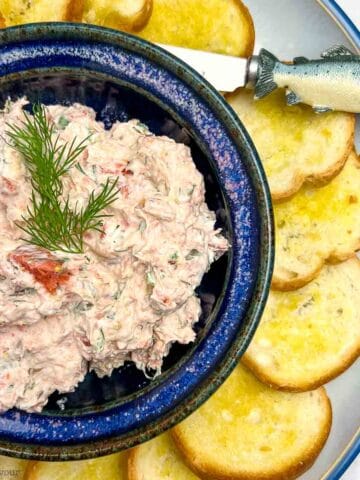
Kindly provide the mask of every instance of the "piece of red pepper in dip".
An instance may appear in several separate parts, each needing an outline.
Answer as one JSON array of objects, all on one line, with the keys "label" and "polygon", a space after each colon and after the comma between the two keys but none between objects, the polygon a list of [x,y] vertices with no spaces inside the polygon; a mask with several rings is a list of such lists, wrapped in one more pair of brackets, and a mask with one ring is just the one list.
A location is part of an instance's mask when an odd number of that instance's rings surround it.
[{"label": "piece of red pepper in dip", "polygon": [[49,293],[54,293],[59,286],[65,283],[69,280],[71,273],[63,267],[63,262],[47,250],[32,246],[18,247],[14,252],[9,254],[9,259],[19,265],[34,276],[34,278],[44,286]]}]

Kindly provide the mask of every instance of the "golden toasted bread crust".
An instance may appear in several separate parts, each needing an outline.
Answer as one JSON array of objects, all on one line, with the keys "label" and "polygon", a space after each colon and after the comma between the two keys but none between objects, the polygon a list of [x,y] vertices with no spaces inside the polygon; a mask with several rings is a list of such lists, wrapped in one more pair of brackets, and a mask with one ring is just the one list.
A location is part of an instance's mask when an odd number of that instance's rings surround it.
[{"label": "golden toasted bread crust", "polygon": [[[321,270],[325,262],[325,259],[319,259],[318,264],[314,265],[312,270],[307,275],[295,277],[288,276],[285,278],[279,275],[278,272],[274,271],[271,283],[271,286],[274,290],[285,291],[283,292],[296,290],[303,287],[317,277]],[[349,255],[349,257],[353,255],[353,250]]]},{"label": "golden toasted bread crust", "polygon": [[[97,4],[96,0],[81,0],[80,5],[76,5],[76,9],[72,8],[72,15],[78,17],[74,20],[78,20],[80,16],[82,22],[87,23],[93,23],[102,26],[114,28],[120,30],[134,33],[143,29],[149,20],[152,12],[153,0],[143,0],[141,6],[139,4],[139,9],[135,11],[129,11],[126,9],[126,5],[118,6],[117,5],[115,0],[113,4],[110,2],[104,7]],[[76,3],[77,0],[71,0]]]},{"label": "golden toasted bread crust", "polygon": [[173,479],[185,480],[199,480],[199,478],[193,471],[189,469],[186,463],[184,462],[179,450],[175,446],[169,431],[129,451],[127,468],[128,474],[127,480],[168,480],[170,475]]},{"label": "golden toasted bread crust", "polygon": [[252,98],[253,94],[247,90],[240,88],[225,97],[238,114],[251,135],[258,150],[268,176],[272,198],[275,202],[280,202],[293,196],[305,183],[317,185],[323,185],[340,172],[352,148],[355,126],[355,115],[336,112],[322,116],[315,114],[310,107],[304,106],[290,107],[286,105],[284,92],[280,90],[275,92],[263,99],[256,101]]},{"label": "golden toasted bread crust", "polygon": [[347,142],[342,155],[337,162],[330,166],[328,170],[317,174],[313,174],[308,176],[304,178],[303,183],[307,182],[311,184],[319,186],[323,185],[327,183],[335,177],[341,170],[354,147],[354,140],[355,132],[356,118],[354,114],[348,114],[347,125],[344,129],[344,137],[347,131]]},{"label": "golden toasted bread crust", "polygon": [[1,12],[0,13],[0,28],[4,28],[6,27],[5,22],[5,20]]},{"label": "golden toasted bread crust", "polygon": [[[308,395],[306,404],[310,411],[304,410],[296,420],[298,423],[303,416],[305,422],[308,418],[311,425],[317,424],[318,428],[315,435],[311,432],[304,443],[299,444],[300,451],[293,451],[292,461],[281,456],[280,451],[284,446],[271,443],[271,454],[265,463],[261,461],[261,456],[256,456],[257,460],[248,459],[248,465],[242,461],[231,461],[231,453],[225,461],[220,452],[218,456],[202,446],[199,442],[195,441],[193,436],[200,422],[206,421],[205,426],[200,428],[204,444],[211,440],[211,433],[209,429],[210,438],[206,438],[206,428],[211,429],[212,422],[205,412],[191,423],[191,417],[184,421],[188,424],[185,428],[181,423],[172,430],[172,435],[176,444],[189,467],[201,478],[212,480],[293,480],[310,468],[316,459],[324,445],[330,432],[332,420],[331,404],[324,388],[322,387],[314,391],[303,394],[294,394],[294,403],[299,410],[303,396],[297,399],[297,395]],[[231,446],[236,439],[226,438],[226,429],[218,431],[222,436],[218,446],[225,449],[227,445]],[[255,443],[251,443],[251,451],[262,452],[264,439],[260,434]],[[273,393],[266,395],[263,388],[258,401],[258,407],[266,396],[266,402],[275,402]],[[291,396],[286,402],[288,413],[291,409]],[[246,406],[243,412],[246,416],[242,421],[247,421],[249,411]],[[311,408],[314,408],[315,419],[311,417]],[[282,429],[281,425],[274,420],[277,429]],[[222,411],[218,411],[219,419],[221,419]],[[238,443],[237,449],[242,449],[241,443]],[[237,437],[237,442],[242,442],[241,437]],[[245,433],[244,442],[248,438]],[[285,432],[288,430],[284,423]],[[264,418],[268,421],[265,413]],[[229,409],[231,403],[229,398]]]},{"label": "golden toasted bread crust", "polygon": [[276,272],[274,272],[271,283],[271,288],[275,290],[286,292],[287,291],[293,291],[303,287],[309,283],[317,277],[321,271],[325,263],[334,264],[345,261],[353,257],[354,253],[360,250],[360,237],[359,239],[355,239],[353,245],[350,247],[348,252],[339,253],[335,251],[329,254],[330,255],[326,258],[319,259],[318,263],[308,275],[300,277],[293,277],[295,278],[288,277],[285,279],[284,277],[278,276]]},{"label": "golden toasted bread crust", "polygon": [[325,263],[337,263],[351,258],[360,247],[360,224],[356,220],[360,212],[360,163],[357,154],[352,151],[341,173],[330,182],[321,188],[311,187],[305,187],[289,201],[274,206],[277,243],[274,272],[272,280],[272,288],[281,291],[291,291],[302,287],[317,277]]},{"label": "golden toasted bread crust", "polygon": [[149,21],[151,17],[153,6],[153,0],[147,0],[145,3],[141,13],[134,21],[132,25],[132,30],[135,32],[141,31],[147,24]]},{"label": "golden toasted bread crust", "polygon": [[343,359],[343,363],[336,368],[332,369],[329,373],[317,378],[310,382],[305,382],[301,383],[297,381],[296,384],[288,382],[286,384],[280,383],[278,379],[272,375],[270,370],[265,370],[259,366],[253,357],[245,354],[242,358],[242,363],[251,370],[258,379],[272,388],[282,391],[297,393],[314,390],[322,386],[328,382],[334,379],[346,371],[360,356],[360,346],[359,348],[351,352]]},{"label": "golden toasted bread crust", "polygon": [[39,462],[35,461],[32,460],[28,462],[24,475],[23,480],[36,480],[36,474],[35,472],[36,464]]},{"label": "golden toasted bread crust", "polygon": [[77,22],[81,22],[82,20],[83,13],[84,9],[84,0],[70,0],[67,8],[66,15],[66,20],[68,21]]},{"label": "golden toasted bread crust", "polygon": [[330,433],[332,422],[332,409],[330,401],[325,390],[322,386],[319,390],[320,396],[319,400],[323,404],[323,408],[326,413],[326,421],[323,426],[321,434],[316,438],[314,438],[311,446],[303,457],[298,459],[290,466],[282,471],[273,471],[261,472],[260,470],[253,473],[240,471],[241,465],[237,471],[227,471],[221,466],[216,467],[213,463],[207,462],[207,458],[202,458],[194,452],[189,450],[180,429],[176,427],[172,429],[171,433],[176,444],[189,468],[202,478],[210,480],[293,480],[308,470],[314,463],[325,444]]},{"label": "golden toasted bread crust", "polygon": [[114,12],[113,15],[114,26],[122,30],[132,32],[136,32],[140,31],[145,27],[149,20],[152,12],[153,0],[146,0],[141,10],[138,11],[136,15],[130,18],[123,15],[119,12]]},{"label": "golden toasted bread crust", "polygon": [[344,130],[348,132],[346,145],[342,154],[335,163],[330,166],[326,171],[315,174],[308,175],[299,173],[295,179],[292,188],[286,191],[278,191],[274,189],[271,193],[272,198],[274,202],[281,202],[289,199],[297,193],[304,184],[311,184],[317,186],[321,186],[327,183],[340,173],[346,162],[353,148],[354,143],[355,125],[355,115],[351,114],[348,114],[347,125]]},{"label": "golden toasted bread crust", "polygon": [[300,290],[285,295],[279,292],[271,291],[259,326],[251,343],[242,358],[242,362],[263,382],[279,390],[297,392],[312,390],[335,378],[348,368],[360,356],[360,261],[354,254],[351,259],[336,265],[328,265],[323,268],[318,278]]},{"label": "golden toasted bread crust", "polygon": [[141,37],[154,42],[162,43],[232,55],[249,56],[253,52],[255,34],[253,22],[249,11],[240,0],[153,0],[153,10],[148,23],[139,33]]},{"label": "golden toasted bread crust", "polygon": [[240,55],[251,56],[253,52],[254,48],[255,40],[255,28],[253,20],[249,10],[245,4],[240,0],[233,0],[233,3],[241,10],[246,21],[247,27],[248,32],[246,40],[244,43],[244,53]]},{"label": "golden toasted bread crust", "polygon": [[139,446],[138,446],[131,449],[128,454],[128,480],[141,480],[138,475],[138,471],[136,463],[137,461],[138,456],[141,455]]}]

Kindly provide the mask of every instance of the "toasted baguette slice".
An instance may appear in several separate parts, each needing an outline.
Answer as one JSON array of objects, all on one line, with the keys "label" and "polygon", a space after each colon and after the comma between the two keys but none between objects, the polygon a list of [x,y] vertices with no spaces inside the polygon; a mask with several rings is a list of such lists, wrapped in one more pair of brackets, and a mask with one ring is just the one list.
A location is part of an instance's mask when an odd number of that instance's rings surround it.
[{"label": "toasted baguette slice", "polygon": [[279,90],[274,92],[265,98],[257,101],[253,101],[253,92],[244,89],[240,89],[226,98],[237,113],[252,137],[264,166],[268,179],[273,200],[281,200],[290,196],[297,192],[304,182],[317,184],[327,182],[341,170],[352,148],[355,124],[355,115],[339,112],[333,112],[320,115],[315,113],[310,106],[300,105],[290,107],[286,105],[284,92]]},{"label": "toasted baguette slice", "polygon": [[70,19],[70,11],[72,6],[71,4],[77,0],[34,0],[30,1],[26,0],[2,0],[0,5],[2,14],[5,20],[6,27],[14,25],[34,22],[55,21],[66,21]]},{"label": "toasted baguette slice", "polygon": [[330,402],[323,388],[310,392],[300,393],[290,393],[273,390],[260,382],[243,365],[238,365],[234,371],[219,390],[198,410],[172,430],[176,445],[180,448],[188,464],[201,478],[229,480],[268,480],[277,479],[290,480],[295,478],[311,466],[324,445],[330,430],[332,416]]},{"label": "toasted baguette slice", "polygon": [[144,38],[151,41],[232,55],[247,56],[252,53],[254,44],[254,28],[252,19],[247,9],[240,0],[153,0],[153,11],[147,26],[138,34]]},{"label": "toasted baguette slice", "polygon": [[113,455],[88,460],[61,462],[30,462],[25,473],[24,480],[116,480],[127,480],[127,452],[121,452]]},{"label": "toasted baguette slice", "polygon": [[302,287],[318,275],[325,261],[332,262],[342,261],[352,256],[355,251],[360,248],[360,164],[357,155],[352,153],[340,174],[329,183],[321,188],[305,186],[290,201],[274,205],[274,209],[276,229],[276,247],[275,266],[272,284],[273,288],[286,291]]},{"label": "toasted baguette slice", "polygon": [[185,464],[169,433],[165,433],[131,450],[129,455],[128,464],[128,480],[200,480],[198,476],[189,469]]},{"label": "toasted baguette slice", "polygon": [[144,27],[148,21],[152,10],[152,0],[82,0],[84,3],[82,21],[86,23],[90,23],[131,32],[137,31]]},{"label": "toasted baguette slice", "polygon": [[27,460],[23,460],[15,458],[3,456],[0,456],[0,480],[23,480],[24,473],[28,464]]},{"label": "toasted baguette slice", "polygon": [[243,361],[255,374],[259,379],[277,388],[292,391],[301,391],[314,389],[332,379],[344,371],[360,355],[360,260],[355,257],[335,265],[326,265],[321,271],[318,277],[301,289],[291,292],[283,292],[271,291],[267,303],[261,322],[249,347],[243,357]]},{"label": "toasted baguette slice", "polygon": [[70,0],[69,2],[67,14],[67,19],[68,21],[77,22],[81,22],[83,17],[85,0]]}]

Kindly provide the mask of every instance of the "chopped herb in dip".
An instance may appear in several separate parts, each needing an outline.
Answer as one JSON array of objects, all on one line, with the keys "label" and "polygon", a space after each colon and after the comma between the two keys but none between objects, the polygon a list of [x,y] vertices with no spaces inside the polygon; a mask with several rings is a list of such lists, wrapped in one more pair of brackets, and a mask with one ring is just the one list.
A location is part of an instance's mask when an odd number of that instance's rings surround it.
[{"label": "chopped herb in dip", "polygon": [[[0,254],[0,302],[2,314],[0,321],[0,413],[14,407],[30,411],[41,411],[54,391],[68,392],[73,390],[90,370],[103,377],[130,360],[142,371],[160,373],[164,357],[173,342],[189,343],[195,339],[194,325],[200,317],[200,301],[194,292],[213,258],[217,258],[229,248],[228,242],[215,227],[215,214],[209,210],[205,202],[203,176],[196,170],[189,148],[166,137],[157,137],[135,119],[124,123],[116,122],[108,131],[96,119],[94,110],[79,104],[69,106],[55,105],[35,108],[33,116],[24,114],[25,98],[8,105],[0,115],[0,130],[9,132],[0,141],[14,147],[2,149],[6,158],[0,164],[0,216],[2,232]],[[189,178],[198,194],[189,196]]]}]

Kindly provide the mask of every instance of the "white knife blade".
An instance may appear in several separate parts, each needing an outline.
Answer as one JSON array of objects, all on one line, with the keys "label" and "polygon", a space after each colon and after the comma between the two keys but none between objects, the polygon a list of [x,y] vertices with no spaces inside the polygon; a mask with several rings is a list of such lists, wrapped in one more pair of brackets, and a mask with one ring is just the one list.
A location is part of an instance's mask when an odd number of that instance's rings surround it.
[{"label": "white knife blade", "polygon": [[210,82],[218,90],[224,92],[230,92],[241,86],[245,86],[254,89],[254,98],[258,99],[267,95],[277,88],[285,88],[287,105],[293,105],[299,103],[304,103],[312,106],[315,112],[320,113],[332,110],[360,113],[360,57],[342,45],[335,45],[322,52],[320,59],[308,59],[304,57],[297,57],[291,62],[282,62],[270,52],[265,49],[261,49],[258,55],[245,58],[223,55],[180,47],[161,44],[159,45],[191,66]]},{"label": "white knife blade", "polygon": [[162,44],[157,45],[178,57],[193,68],[218,90],[226,92],[230,92],[241,86],[245,86],[247,81],[248,59],[232,56],[213,53],[197,50]]}]

